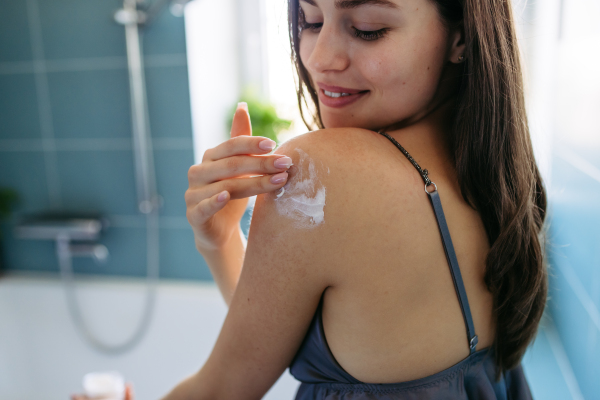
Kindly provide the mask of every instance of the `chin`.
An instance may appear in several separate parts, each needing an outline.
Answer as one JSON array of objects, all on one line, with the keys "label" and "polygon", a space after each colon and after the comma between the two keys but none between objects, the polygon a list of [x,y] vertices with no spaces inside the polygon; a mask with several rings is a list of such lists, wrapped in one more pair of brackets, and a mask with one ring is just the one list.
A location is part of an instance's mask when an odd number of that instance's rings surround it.
[{"label": "chin", "polygon": [[345,112],[333,113],[323,112],[323,108],[321,108],[321,117],[323,124],[325,128],[331,128],[354,127],[362,127],[364,125],[360,119],[353,116],[351,112]]},{"label": "chin", "polygon": [[321,117],[323,124],[325,128],[341,128],[345,127],[360,128],[370,130],[376,130],[375,128],[376,124],[372,121],[356,116],[352,112],[334,113],[336,114],[324,112],[321,108]]}]

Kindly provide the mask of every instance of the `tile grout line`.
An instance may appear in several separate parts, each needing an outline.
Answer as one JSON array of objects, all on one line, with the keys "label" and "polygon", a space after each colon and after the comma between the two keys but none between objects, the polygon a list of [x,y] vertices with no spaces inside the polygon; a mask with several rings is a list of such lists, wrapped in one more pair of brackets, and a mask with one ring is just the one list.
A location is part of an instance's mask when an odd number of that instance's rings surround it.
[{"label": "tile grout line", "polygon": [[54,138],[53,124],[48,82],[45,70],[45,65],[42,35],[38,4],[36,0],[26,0],[28,20],[32,51],[35,82],[42,140],[42,145],[44,156],[45,168],[49,199],[51,208],[59,208],[61,205],[60,182],[60,178],[58,170],[58,163]]},{"label": "tile grout line", "polygon": [[[105,216],[109,222],[109,227],[120,228],[146,228],[146,222],[144,216],[134,215],[110,214]],[[176,230],[192,230],[185,215],[180,217],[176,216],[159,216],[159,225],[161,229]]]},{"label": "tile grout line", "polygon": [[[12,62],[0,62],[0,75],[22,74],[33,73],[37,71],[45,73],[62,72],[96,71],[109,70],[127,70],[127,59],[123,56],[106,56],[104,57],[96,57],[74,58],[51,60],[44,60],[43,65],[36,65],[35,61],[30,62],[26,61]],[[162,68],[187,66],[187,59],[185,53],[174,53],[170,54],[163,54],[147,55],[145,58],[145,67],[150,68]]]},{"label": "tile grout line", "polygon": [[544,332],[549,343],[552,352],[556,361],[557,361],[559,368],[573,400],[585,400],[580,388],[578,382],[571,365],[563,345],[553,323],[549,327],[544,327]]},{"label": "tile grout line", "polygon": [[[53,139],[55,152],[66,151],[128,151],[132,149],[131,139],[127,138],[66,138],[62,139]],[[45,150],[44,143],[44,139],[0,139],[0,152],[37,152]],[[154,150],[158,151],[173,150],[185,150],[192,149],[193,145],[193,141],[191,137],[187,138],[152,138]]]}]

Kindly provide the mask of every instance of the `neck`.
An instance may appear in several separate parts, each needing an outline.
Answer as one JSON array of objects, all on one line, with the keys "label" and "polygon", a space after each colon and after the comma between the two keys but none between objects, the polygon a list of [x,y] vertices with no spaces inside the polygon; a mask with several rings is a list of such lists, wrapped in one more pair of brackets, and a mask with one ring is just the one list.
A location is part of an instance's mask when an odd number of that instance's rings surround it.
[{"label": "neck", "polygon": [[407,149],[419,163],[423,163],[422,167],[427,169],[427,165],[452,164],[452,157],[450,147],[450,137],[453,120],[454,110],[454,100],[447,100],[439,104],[430,112],[413,123],[408,125],[403,121],[403,126],[394,125],[383,129]]}]

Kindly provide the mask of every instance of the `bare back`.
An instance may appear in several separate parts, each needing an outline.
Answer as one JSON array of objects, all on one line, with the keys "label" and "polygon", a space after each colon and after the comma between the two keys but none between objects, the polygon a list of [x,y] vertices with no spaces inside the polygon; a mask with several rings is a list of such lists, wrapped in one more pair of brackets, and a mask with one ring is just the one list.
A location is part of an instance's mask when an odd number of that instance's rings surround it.
[{"label": "bare back", "polygon": [[[314,260],[330,271],[333,284],[325,291],[322,315],[326,340],[335,358],[345,370],[360,381],[372,383],[395,383],[424,377],[446,369],[469,356],[465,326],[432,207],[426,194],[420,175],[400,151],[384,137],[372,131],[346,128],[308,133],[316,136],[310,152],[326,164],[331,173],[319,173],[327,190],[327,201],[325,206],[326,234],[320,236],[321,246],[329,250]],[[489,247],[484,228],[478,213],[464,202],[451,167],[436,159],[420,159],[408,149],[437,185],[467,293],[479,342],[478,349],[489,347],[493,341],[492,298],[483,281],[485,261]]]}]

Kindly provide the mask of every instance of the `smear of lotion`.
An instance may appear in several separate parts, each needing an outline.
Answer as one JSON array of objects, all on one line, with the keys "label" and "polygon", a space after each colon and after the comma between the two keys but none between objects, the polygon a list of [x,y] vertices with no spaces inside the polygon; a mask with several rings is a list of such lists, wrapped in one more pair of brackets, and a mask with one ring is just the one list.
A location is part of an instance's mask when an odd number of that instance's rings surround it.
[{"label": "smear of lotion", "polygon": [[[324,210],[326,194],[326,189],[319,179],[315,165],[306,152],[300,149],[295,149],[300,155],[298,165],[290,168],[295,168],[295,175],[280,190],[275,200],[276,208],[279,213],[293,220],[296,227],[301,228],[311,228],[319,225],[324,222]],[[326,172],[329,173],[329,167]]]}]

